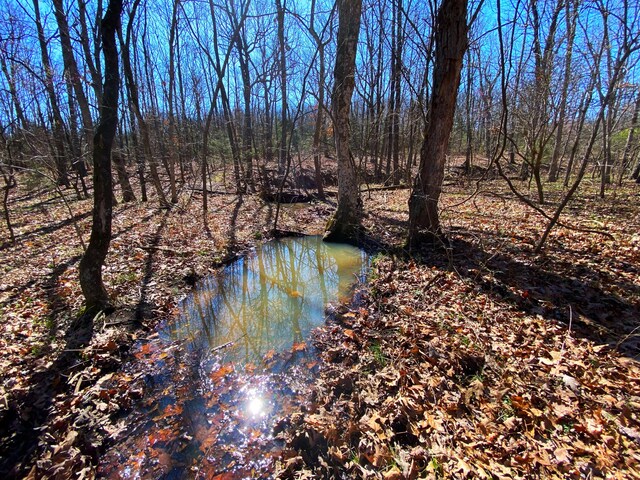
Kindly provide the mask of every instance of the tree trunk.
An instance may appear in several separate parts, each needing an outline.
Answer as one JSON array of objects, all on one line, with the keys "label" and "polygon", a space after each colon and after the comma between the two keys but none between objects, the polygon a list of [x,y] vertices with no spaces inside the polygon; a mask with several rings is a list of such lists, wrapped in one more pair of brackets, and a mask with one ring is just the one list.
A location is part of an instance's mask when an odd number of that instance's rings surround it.
[{"label": "tree trunk", "polygon": [[277,25],[279,48],[279,63],[281,78],[281,95],[282,99],[281,112],[281,134],[279,150],[278,165],[278,174],[283,175],[287,160],[287,112],[288,108],[287,85],[286,50],[286,43],[284,35],[284,11],[281,0],[276,0],[277,18]]},{"label": "tree trunk", "polygon": [[4,133],[4,128],[0,127],[0,138],[6,151],[7,151],[8,161],[7,170],[4,169],[2,163],[0,163],[0,175],[2,175],[4,181],[3,192],[3,209],[5,221],[9,235],[10,242],[15,245],[15,235],[10,215],[8,203],[10,192],[10,190],[16,187],[17,185],[13,172],[12,163],[12,156],[11,151]]},{"label": "tree trunk", "polygon": [[6,175],[2,171],[5,184],[3,187],[3,209],[5,221],[9,235],[10,242],[15,245],[15,235],[9,211],[8,202],[10,191],[11,189],[16,187],[15,179],[13,175]]},{"label": "tree trunk", "polygon": [[68,175],[64,144],[64,133],[63,122],[53,82],[53,71],[48,52],[47,44],[40,15],[39,0],[33,0],[36,27],[38,39],[40,47],[42,64],[45,74],[45,89],[47,93],[51,107],[53,116],[53,137],[54,147],[52,150],[56,168],[57,180],[58,184],[69,188]]},{"label": "tree trunk", "polygon": [[169,74],[168,97],[169,116],[168,127],[168,134],[169,138],[168,145],[168,171],[170,182],[171,203],[174,204],[178,203],[175,173],[175,163],[177,158],[179,162],[179,146],[180,140],[177,131],[174,107],[175,73],[176,40],[179,20],[178,13],[178,9],[180,0],[174,0],[173,3],[169,42]]},{"label": "tree trunk", "polygon": [[438,202],[442,189],[447,148],[452,127],[463,58],[467,45],[467,0],[444,0],[438,12],[435,36],[435,60],[433,76],[433,87],[428,121],[420,154],[420,166],[409,201],[409,221],[408,244],[410,248],[417,247],[423,242],[436,240],[441,234],[441,230],[438,212]]},{"label": "tree trunk", "polygon": [[319,71],[318,82],[318,103],[314,129],[312,148],[314,163],[316,188],[319,198],[324,199],[325,196],[323,186],[321,164],[321,156],[320,145],[324,120],[324,96],[326,71],[325,62],[325,45],[315,29],[315,23],[316,1],[312,0],[311,5],[311,15],[309,31],[313,38],[318,52]]},{"label": "tree trunk", "polygon": [[26,129],[27,123],[19,96],[17,92],[16,86],[15,69],[12,67],[10,72],[6,62],[5,54],[0,55],[0,67],[5,76],[9,92],[11,96],[20,128]]},{"label": "tree trunk", "polygon": [[[235,130],[233,122],[231,106],[223,80],[225,76],[226,67],[231,49],[230,47],[223,64],[220,59],[220,50],[218,47],[218,42],[217,21],[215,13],[217,8],[214,4],[213,0],[209,0],[209,7],[212,21],[213,31],[214,69],[218,77],[218,82],[215,90],[219,92],[222,105],[225,124],[233,159],[234,181],[235,181],[236,193],[241,194],[243,191],[242,180],[240,174],[240,165],[241,159]],[[240,22],[240,26],[243,26],[247,13],[247,5],[244,10]],[[239,30],[233,34],[232,43],[235,35],[239,34]],[[226,173],[226,163],[223,171]]]},{"label": "tree trunk", "polygon": [[392,123],[392,139],[391,144],[393,160],[393,185],[399,185],[401,177],[399,156],[400,154],[400,122],[401,100],[401,79],[403,38],[402,17],[403,10],[402,7],[402,0],[396,0],[396,18],[395,25],[396,33],[395,50],[393,54],[392,79],[394,94],[393,114]]},{"label": "tree trunk", "polygon": [[[86,12],[86,5],[89,0],[77,0],[80,28],[80,41],[83,51],[85,60],[92,79],[92,87],[97,98],[98,105],[102,104],[102,94],[101,75],[93,61],[92,54],[90,49],[89,36],[87,25]],[[97,7],[101,10],[101,4]]]},{"label": "tree trunk", "polygon": [[263,93],[265,113],[265,121],[263,135],[264,151],[265,163],[268,164],[273,161],[273,139],[272,135],[273,129],[273,124],[271,111],[272,109],[272,103],[269,94],[269,87],[266,80],[263,83]]},{"label": "tree trunk", "polygon": [[[89,197],[88,190],[84,179],[87,175],[87,170],[85,162],[82,156],[82,149],[80,139],[78,136],[78,126],[76,106],[73,97],[73,88],[68,78],[66,82],[69,113],[69,142],[71,157],[72,168],[77,174],[74,185],[77,191],[77,181],[80,180],[85,198]],[[78,200],[83,199],[78,190]]]},{"label": "tree trunk", "polygon": [[120,21],[120,16],[122,9],[122,0],[109,0],[106,13],[101,23],[102,42],[105,64],[103,92],[103,103],[100,110],[100,122],[96,130],[93,145],[93,157],[94,169],[93,173],[94,189],[93,219],[90,240],[79,266],[81,288],[89,311],[108,310],[112,308],[102,277],[102,270],[111,240],[112,206],[111,150],[117,127],[119,80],[118,57],[115,38]]},{"label": "tree trunk", "polygon": [[90,147],[93,133],[93,123],[88,101],[84,91],[80,80],[81,78],[73,51],[67,18],[64,9],[63,0],[53,0],[55,15],[59,31],[64,66],[74,90],[77,102],[80,108],[81,117],[86,141]]},{"label": "tree trunk", "polygon": [[471,91],[473,87],[471,61],[471,51],[469,50],[467,54],[466,79],[465,112],[466,143],[465,156],[465,161],[463,165],[464,173],[468,175],[471,171],[473,160],[473,137],[472,114],[472,108],[473,102],[471,94]]},{"label": "tree trunk", "polygon": [[637,163],[632,174],[632,178],[635,179],[636,183],[640,183],[640,158]]},{"label": "tree trunk", "polygon": [[[634,112],[632,118],[621,162],[621,172],[620,172],[618,184],[621,185],[624,173],[632,158],[632,152],[634,143],[635,131],[637,127],[640,114],[640,92],[638,92],[634,108]],[[633,172],[632,178],[637,179],[638,175],[636,172]]]},{"label": "tree trunk", "polygon": [[139,126],[141,135],[144,155],[139,164],[141,169],[144,169],[145,160],[149,163],[152,183],[155,189],[161,207],[167,207],[169,204],[163,191],[157,169],[157,165],[152,152],[151,143],[148,125],[141,112],[138,93],[138,87],[135,81],[131,64],[130,55],[130,46],[133,22],[140,0],[135,0],[130,11],[125,41],[120,35],[120,42],[122,50],[123,67],[129,102],[130,106],[134,113]]},{"label": "tree trunk", "polygon": [[336,61],[334,71],[334,86],[332,98],[332,108],[334,124],[334,131],[338,168],[338,204],[337,209],[327,226],[324,238],[327,241],[351,241],[356,240],[360,233],[360,223],[362,212],[362,204],[359,193],[357,174],[350,148],[350,121],[351,99],[355,84],[355,64],[362,6],[361,0],[337,0],[339,21],[337,41]]},{"label": "tree trunk", "polygon": [[575,5],[575,1],[567,1],[565,7],[566,14],[567,42],[567,52],[566,52],[560,103],[560,108],[554,148],[552,155],[548,177],[548,182],[557,182],[560,163],[560,155],[562,148],[564,130],[564,126],[566,114],[568,89],[571,76],[571,69],[572,55],[576,28],[577,10],[577,6],[570,8]]},{"label": "tree trunk", "polygon": [[255,188],[253,174],[253,157],[252,153],[253,137],[253,127],[251,107],[252,82],[251,81],[249,64],[250,60],[250,53],[246,38],[246,32],[244,28],[240,28],[240,22],[244,19],[238,19],[233,3],[228,11],[229,19],[235,31],[237,31],[234,44],[238,54],[238,60],[242,82],[242,94],[244,106],[243,116],[242,139],[242,156],[244,164],[244,189],[250,192],[255,192]]},{"label": "tree trunk", "polygon": [[318,105],[314,131],[312,148],[314,161],[315,177],[316,188],[319,198],[324,199],[325,195],[323,185],[321,159],[321,150],[320,145],[322,132],[324,121],[324,91],[325,87],[324,82],[324,78],[326,74],[325,70],[324,45],[320,42],[319,55],[319,72],[318,95]]},{"label": "tree trunk", "polygon": [[112,157],[113,161],[116,171],[119,185],[122,191],[123,199],[124,203],[135,201],[136,199],[133,189],[130,182],[129,176],[126,169],[125,160],[123,156],[119,153],[113,153]]}]

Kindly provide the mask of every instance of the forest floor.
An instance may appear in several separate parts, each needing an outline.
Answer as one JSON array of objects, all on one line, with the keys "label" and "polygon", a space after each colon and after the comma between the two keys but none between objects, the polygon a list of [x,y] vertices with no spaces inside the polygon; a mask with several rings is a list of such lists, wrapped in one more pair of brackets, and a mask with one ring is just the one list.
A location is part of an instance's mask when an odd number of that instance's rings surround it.
[{"label": "forest floor", "polygon": [[[532,252],[546,222],[496,182],[485,182],[473,196],[475,184],[447,186],[443,202],[444,229],[449,243],[442,248],[408,254],[402,247],[407,217],[407,189],[363,193],[370,244],[376,250],[368,286],[358,306],[344,310],[313,336],[321,359],[318,376],[307,392],[304,407],[288,410],[276,430],[284,446],[274,474],[282,478],[495,478],[640,478],[640,190],[635,185],[617,189],[601,201],[590,186],[574,200],[563,219],[571,226],[606,232],[599,234],[557,227],[540,255]],[[92,478],[105,448],[127,433],[126,415],[146,396],[144,384],[127,365],[138,361],[132,346],[156,335],[157,324],[175,314],[177,303],[194,282],[267,238],[276,208],[254,196],[211,195],[208,231],[203,225],[199,194],[186,188],[171,211],[138,202],[115,207],[112,244],[103,274],[118,310],[107,318],[83,319],[77,266],[83,250],[78,231],[88,241],[91,202],[66,191],[67,203],[53,190],[12,192],[10,208],[17,239],[0,245],[0,477]],[[328,202],[283,206],[279,229],[319,234],[334,207]],[[559,200],[560,189],[549,193],[550,206]]]}]

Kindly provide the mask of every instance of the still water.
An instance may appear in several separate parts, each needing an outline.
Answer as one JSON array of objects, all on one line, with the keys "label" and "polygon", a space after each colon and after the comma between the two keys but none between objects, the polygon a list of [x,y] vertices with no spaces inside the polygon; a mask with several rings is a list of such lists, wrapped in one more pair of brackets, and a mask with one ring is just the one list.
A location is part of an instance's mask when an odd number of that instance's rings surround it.
[{"label": "still water", "polygon": [[290,413],[308,407],[309,398],[307,388],[317,372],[318,364],[315,352],[307,343],[310,331],[325,322],[325,308],[329,303],[349,300],[355,284],[364,279],[368,262],[367,254],[353,246],[323,243],[320,236],[285,239],[269,242],[223,269],[219,275],[204,278],[181,304],[179,314],[159,332],[135,348],[134,355],[138,360],[136,372],[143,371],[144,395],[133,412],[123,419],[123,434],[102,457],[98,472],[100,477],[126,479],[153,478],[180,479],[222,478],[227,479],[270,478],[283,445],[274,429],[275,421]]},{"label": "still water", "polygon": [[220,275],[208,277],[198,284],[194,293],[182,302],[179,318],[170,328],[168,335],[173,340],[186,339],[191,349],[210,348],[228,361],[238,364],[256,364],[270,351],[283,351],[303,342],[311,330],[324,322],[324,309],[329,302],[348,300],[354,284],[363,279],[367,262],[366,253],[350,245],[325,243],[320,236],[297,237],[268,242],[251,254],[226,267]]}]

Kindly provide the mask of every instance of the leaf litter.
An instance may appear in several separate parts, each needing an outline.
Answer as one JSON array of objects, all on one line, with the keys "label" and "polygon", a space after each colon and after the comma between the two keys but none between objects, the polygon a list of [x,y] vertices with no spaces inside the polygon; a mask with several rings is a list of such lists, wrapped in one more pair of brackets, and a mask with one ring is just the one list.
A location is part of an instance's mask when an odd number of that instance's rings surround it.
[{"label": "leaf litter", "polygon": [[[583,207],[611,219],[607,226],[615,242],[565,229],[555,232],[546,254],[535,257],[531,252],[538,232],[531,220],[518,222],[528,214],[514,201],[497,201],[495,196],[476,197],[477,208],[449,218],[449,243],[443,250],[407,255],[400,247],[402,239],[390,233],[382,219],[403,209],[407,197],[396,195],[368,208],[368,226],[374,238],[387,238],[387,246],[376,259],[361,307],[339,316],[317,334],[315,341],[324,365],[312,390],[313,410],[291,414],[292,427],[281,435],[289,445],[278,467],[277,478],[640,478],[640,370],[637,358],[640,351],[636,332],[640,326],[639,291],[640,246],[631,232],[637,231],[640,217],[634,208],[631,216],[621,216],[604,202],[584,200]],[[620,201],[623,213],[634,200],[632,194]],[[446,201],[457,203],[453,194]]]},{"label": "leaf litter", "polygon": [[[542,221],[493,183],[464,204],[468,192],[457,186],[447,188],[443,210],[449,248],[407,256],[401,247],[406,211],[406,191],[365,193],[366,225],[378,251],[367,291],[356,309],[336,308],[330,322],[291,354],[302,354],[313,345],[320,352],[304,361],[305,369],[320,373],[310,386],[301,382],[271,423],[243,430],[246,449],[229,448],[223,464],[213,464],[208,454],[225,444],[225,435],[243,420],[225,410],[225,396],[252,388],[244,376],[225,363],[211,369],[211,388],[199,400],[184,377],[198,364],[177,345],[162,344],[154,332],[158,323],[175,313],[177,300],[190,289],[188,278],[208,275],[224,262],[265,236],[270,216],[268,205],[252,197],[214,196],[209,235],[203,230],[197,205],[188,196],[170,213],[141,203],[116,207],[114,239],[105,270],[106,282],[120,309],[115,317],[95,319],[88,342],[68,335],[82,305],[76,269],[82,251],[62,203],[48,192],[11,199],[19,245],[3,245],[0,252],[3,277],[0,281],[1,334],[0,449],[16,473],[33,478],[91,478],[109,475],[114,445],[119,445],[128,470],[153,479],[177,468],[194,478],[236,478],[259,475],[286,478],[639,478],[640,406],[639,338],[640,220],[636,191],[621,189],[614,198],[601,201],[589,193],[577,198],[566,218],[572,225],[604,228],[614,239],[563,228],[553,231],[545,254],[532,254]],[[319,232],[331,208],[315,203],[291,210],[282,228],[307,227],[307,233]],[[183,423],[192,401],[206,401],[206,423]],[[265,464],[256,468],[250,455],[263,455],[258,445],[267,436],[278,444]],[[73,202],[77,224],[88,235],[90,201]],[[174,383],[168,391],[154,389],[154,376],[172,370]],[[279,355],[269,351],[263,362],[279,362]]]}]

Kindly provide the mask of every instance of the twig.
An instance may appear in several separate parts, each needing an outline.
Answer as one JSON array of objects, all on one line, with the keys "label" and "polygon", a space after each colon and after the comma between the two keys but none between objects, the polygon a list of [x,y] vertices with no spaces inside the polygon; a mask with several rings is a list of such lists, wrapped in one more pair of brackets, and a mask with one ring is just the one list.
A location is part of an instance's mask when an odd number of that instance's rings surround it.
[{"label": "twig", "polygon": [[427,283],[423,288],[423,292],[427,290],[437,281],[441,278],[442,278],[446,275],[442,272],[437,273],[432,279],[427,282]]},{"label": "twig", "polygon": [[623,343],[631,337],[640,336],[640,334],[636,334],[633,332],[636,332],[639,328],[640,330],[640,324],[625,336],[618,341],[615,348],[618,349],[622,343]]},{"label": "twig", "polygon": [[215,352],[220,350],[234,345],[234,341],[230,341],[226,343],[215,347],[211,348],[210,352]]},{"label": "twig", "polygon": [[243,338],[247,336],[247,334],[245,333],[233,341],[230,341],[224,344],[211,348],[210,352],[215,352],[232,346]]},{"label": "twig", "polygon": [[560,354],[557,363],[558,366],[561,360],[565,349],[565,345],[567,338],[568,337],[569,337],[571,333],[572,323],[573,314],[572,313],[572,308],[570,304],[569,306],[570,314],[569,319],[569,323],[568,330],[566,334],[562,344]]}]

